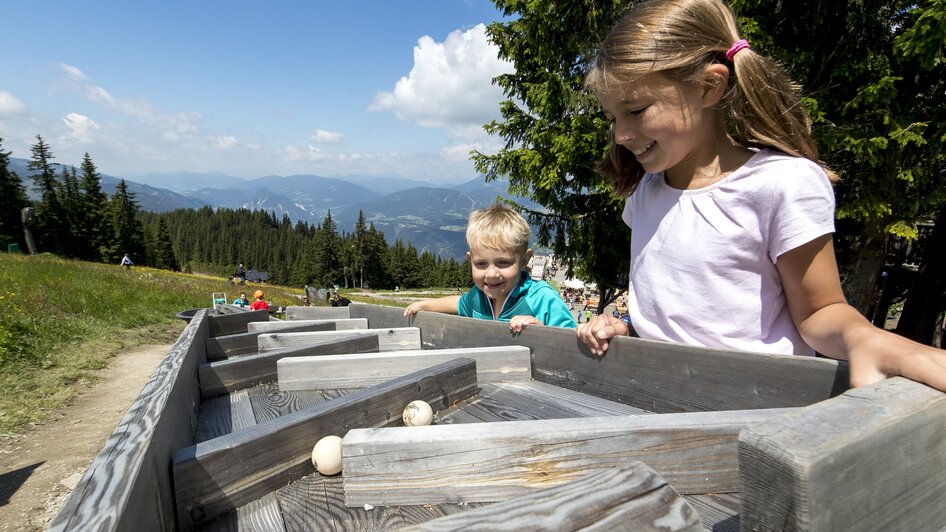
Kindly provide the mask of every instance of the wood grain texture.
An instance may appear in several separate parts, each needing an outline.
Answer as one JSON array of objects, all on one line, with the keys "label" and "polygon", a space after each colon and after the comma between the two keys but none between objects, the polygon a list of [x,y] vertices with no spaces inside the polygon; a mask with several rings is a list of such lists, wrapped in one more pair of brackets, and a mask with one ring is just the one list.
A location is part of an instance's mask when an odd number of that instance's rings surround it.
[{"label": "wood grain texture", "polygon": [[269,315],[267,311],[263,310],[257,311],[250,311],[224,315],[209,315],[209,322],[208,337],[214,337],[247,332],[247,324],[256,321],[269,321]]},{"label": "wood grain texture", "polygon": [[[284,523],[278,501],[274,493],[270,493],[237,509],[237,528],[243,532],[256,531],[262,532],[267,531],[277,532],[285,529]],[[248,392],[244,390],[230,395],[230,400],[232,416],[232,425],[236,431],[257,426]]]},{"label": "wood grain texture", "polygon": [[420,338],[420,330],[415,327],[404,327],[406,328],[311,332],[305,333],[273,333],[261,334],[258,338],[258,352],[263,353],[276,350],[312,346],[353,338],[372,337],[377,338],[380,352],[421,349]]},{"label": "wood grain texture", "polygon": [[277,492],[277,496],[286,516],[286,530],[292,532],[309,532],[313,530],[354,531],[383,531],[394,530],[413,524],[475,508],[480,505],[436,505],[364,508],[347,508],[344,504],[343,482],[340,476],[326,477],[314,473],[288,485]]},{"label": "wood grain texture", "polygon": [[[220,360],[242,355],[258,353],[258,336],[263,333],[250,331],[242,333],[209,338],[206,341],[207,357],[209,361]],[[276,321],[264,322],[252,322],[246,325],[248,329],[253,328],[254,323],[284,325],[282,332],[301,332],[332,331],[337,330],[333,322],[325,320],[316,323],[308,322],[298,324],[291,322]]]},{"label": "wood grain texture", "polygon": [[283,332],[304,330],[299,328],[310,325],[334,324],[334,328],[324,329],[311,329],[314,330],[347,330],[368,329],[368,324],[367,319],[361,318],[356,319],[323,319],[284,321],[257,322],[249,323],[247,327],[249,332],[264,333],[281,331]]},{"label": "wood grain texture", "polygon": [[404,532],[471,531],[518,531],[522,530],[593,531],[609,532],[615,530],[647,532],[668,531],[703,531],[702,523],[696,511],[659,475],[641,462],[636,461],[609,468],[595,471],[570,482],[481,508],[433,520],[406,528]]},{"label": "wood grain texture", "polygon": [[574,418],[583,417],[595,417],[611,415],[639,415],[648,413],[639,409],[597,397],[535,381],[516,381],[512,382],[484,383],[478,393],[470,399],[437,414],[437,424],[444,424]]},{"label": "wood grain texture", "polygon": [[200,310],[193,317],[100,451],[51,524],[48,530],[136,530],[171,529],[175,528],[174,497],[168,464],[176,450],[192,444],[197,411],[200,399],[195,376],[197,365],[203,361],[203,347],[209,328],[207,310]]},{"label": "wood grain texture", "polygon": [[334,307],[312,306],[308,307],[302,306],[286,306],[286,321],[322,319],[346,319],[351,317],[349,307]]},{"label": "wood grain texture", "polygon": [[745,426],[768,419],[784,410],[752,410],[639,416],[621,416],[509,422],[351,430],[343,440],[343,471],[347,505],[382,505],[500,501],[573,480],[590,470],[617,466],[630,460],[641,460],[668,480],[679,492],[683,494],[739,491],[737,435]]},{"label": "wood grain texture", "polygon": [[740,462],[742,470],[742,527],[751,530],[848,530],[871,531],[900,530],[940,530],[946,520],[946,409],[946,394],[900,377],[849,391],[838,397],[749,428],[740,437]]},{"label": "wood grain texture", "polygon": [[522,346],[434,350],[410,350],[368,354],[283,358],[276,364],[280,389],[284,391],[373,385],[459,357],[471,358],[477,362],[477,380],[481,383],[509,380],[529,380],[531,376],[531,361],[529,349]]},{"label": "wood grain texture", "polygon": [[468,359],[458,359],[368,388],[310,408],[260,423],[255,427],[242,430],[183,449],[174,456],[173,471],[179,526],[188,530],[207,520],[231,511],[313,471],[310,459],[312,446],[321,437],[332,434],[343,435],[353,428],[391,425],[400,422],[401,411],[408,402],[418,398],[441,407],[469,396],[476,391],[475,362]]},{"label": "wood grain texture", "polygon": [[[277,380],[277,360],[290,357],[327,355],[343,353],[354,353],[377,352],[380,348],[378,335],[365,334],[343,335],[339,334],[325,338],[318,343],[262,352],[258,354],[205,363],[199,366],[198,371],[202,396],[207,398]],[[300,333],[304,334],[322,334],[320,333]]]},{"label": "wood grain texture", "polygon": [[[424,347],[436,349],[496,345],[527,345],[533,350],[533,379],[577,390],[659,413],[793,407],[809,405],[841,393],[847,388],[848,373],[846,363],[825,359],[724,351],[684,346],[625,337],[615,339],[605,357],[594,357],[578,339],[573,330],[532,325],[516,336],[502,323],[420,311],[412,324],[421,328]],[[371,309],[374,314],[382,314],[388,311]]]}]

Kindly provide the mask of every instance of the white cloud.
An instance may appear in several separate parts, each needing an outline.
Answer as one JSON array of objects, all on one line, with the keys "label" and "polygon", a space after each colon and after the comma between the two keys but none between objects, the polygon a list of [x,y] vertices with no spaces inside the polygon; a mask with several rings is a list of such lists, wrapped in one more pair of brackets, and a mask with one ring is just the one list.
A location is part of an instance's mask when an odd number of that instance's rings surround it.
[{"label": "white cloud", "polygon": [[224,150],[228,150],[234,148],[238,142],[236,138],[232,136],[217,136],[210,139],[214,147],[218,149]]},{"label": "white cloud", "polygon": [[333,132],[319,129],[313,131],[310,137],[311,140],[316,143],[327,144],[335,144],[340,143],[343,137],[343,134],[337,132]]},{"label": "white cloud", "polygon": [[0,91],[0,116],[12,116],[25,113],[26,111],[26,106],[11,93],[4,91]]},{"label": "white cloud", "polygon": [[485,137],[481,126],[498,116],[498,103],[504,98],[500,88],[492,84],[492,79],[500,74],[513,72],[512,64],[498,58],[498,47],[489,42],[483,23],[463,32],[458,30],[450,33],[443,43],[436,42],[429,36],[421,37],[414,49],[414,65],[407,77],[401,77],[391,92],[378,92],[368,110],[393,112],[398,118],[424,127],[443,128],[454,138],[480,139]]},{"label": "white cloud", "polygon": [[95,141],[94,134],[102,128],[93,120],[86,116],[76,113],[69,113],[62,120],[68,130],[70,140],[83,144],[90,144]]},{"label": "white cloud", "polygon": [[88,79],[86,75],[78,68],[61,62],[60,66],[61,70],[63,70],[71,80],[76,81],[84,81]]}]

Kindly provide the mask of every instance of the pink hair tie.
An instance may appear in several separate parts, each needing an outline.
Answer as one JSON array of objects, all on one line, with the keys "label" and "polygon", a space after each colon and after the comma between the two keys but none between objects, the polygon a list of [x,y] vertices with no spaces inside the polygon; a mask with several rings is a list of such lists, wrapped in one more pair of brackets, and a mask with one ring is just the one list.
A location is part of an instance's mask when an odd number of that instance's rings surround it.
[{"label": "pink hair tie", "polygon": [[727,61],[732,62],[735,55],[741,50],[750,48],[748,41],[744,39],[741,39],[732,44],[732,45],[726,53]]}]

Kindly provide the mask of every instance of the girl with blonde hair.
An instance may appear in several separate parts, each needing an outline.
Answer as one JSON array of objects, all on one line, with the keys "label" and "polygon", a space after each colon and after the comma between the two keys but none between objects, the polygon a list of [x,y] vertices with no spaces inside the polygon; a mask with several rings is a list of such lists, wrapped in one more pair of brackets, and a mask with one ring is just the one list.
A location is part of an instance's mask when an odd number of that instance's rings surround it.
[{"label": "girl with blonde hair", "polygon": [[610,148],[599,169],[610,180],[616,193],[627,198],[622,218],[633,229],[627,321],[604,314],[578,327],[578,336],[597,355],[604,354],[612,337],[631,333],[630,322],[640,337],[714,348],[793,355],[821,354],[851,361],[851,385],[858,386],[899,374],[946,390],[946,353],[874,327],[847,303],[841,288],[832,242],[834,215],[833,174],[822,166],[796,86],[777,63],[756,51],[739,34],[733,12],[720,0],[653,0],[635,5],[608,33],[586,78],[586,86],[596,94],[610,123]]}]

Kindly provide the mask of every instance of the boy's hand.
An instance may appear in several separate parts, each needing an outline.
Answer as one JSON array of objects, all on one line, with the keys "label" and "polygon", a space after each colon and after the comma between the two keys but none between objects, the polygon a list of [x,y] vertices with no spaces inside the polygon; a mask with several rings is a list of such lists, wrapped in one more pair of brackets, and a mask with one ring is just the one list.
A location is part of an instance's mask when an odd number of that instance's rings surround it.
[{"label": "boy's hand", "polygon": [[603,314],[593,317],[590,322],[578,325],[577,330],[578,338],[589,347],[593,355],[599,356],[604,354],[607,350],[609,346],[609,340],[614,337],[619,335],[628,336],[629,332],[628,324],[621,320],[612,316]]},{"label": "boy's hand", "polygon": [[405,310],[403,316],[408,317],[415,315],[418,311],[425,310],[423,307],[423,303],[426,301],[419,301],[410,304]]},{"label": "boy's hand", "polygon": [[533,316],[522,315],[512,316],[510,323],[510,330],[516,333],[520,333],[525,329],[527,325],[542,325],[543,323]]}]

